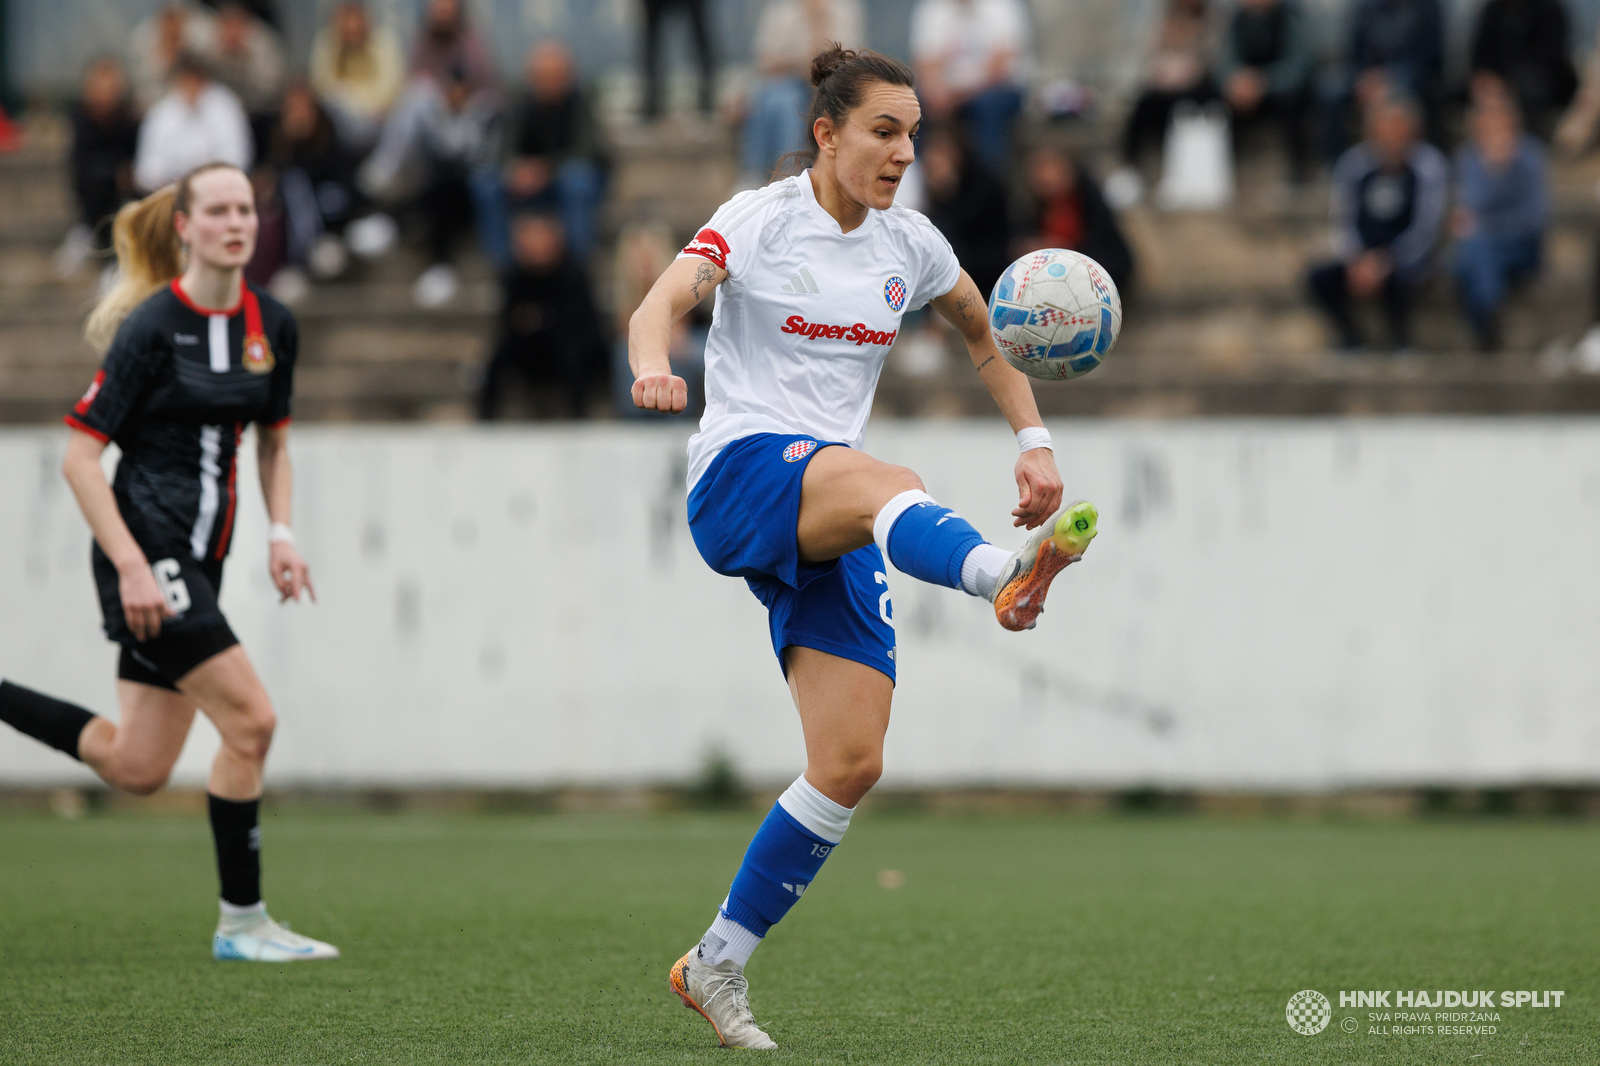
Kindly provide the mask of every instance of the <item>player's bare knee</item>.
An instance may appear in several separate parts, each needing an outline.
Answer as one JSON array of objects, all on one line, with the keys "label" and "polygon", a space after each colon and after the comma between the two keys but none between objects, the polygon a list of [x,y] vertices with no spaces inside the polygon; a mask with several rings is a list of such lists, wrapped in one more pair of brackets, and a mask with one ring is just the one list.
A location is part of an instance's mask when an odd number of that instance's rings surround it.
[{"label": "player's bare knee", "polygon": [[264,760],[269,750],[277,722],[270,704],[263,699],[260,703],[249,707],[237,721],[235,727],[229,731],[225,742],[238,754],[253,761]]},{"label": "player's bare knee", "polygon": [[925,486],[919,475],[908,467],[890,465],[887,474],[887,478],[894,494],[910,491],[925,491]]},{"label": "player's bare knee", "polygon": [[156,793],[166,786],[170,775],[170,768],[154,767],[132,767],[123,771],[112,783],[126,792],[140,796],[146,796]]}]

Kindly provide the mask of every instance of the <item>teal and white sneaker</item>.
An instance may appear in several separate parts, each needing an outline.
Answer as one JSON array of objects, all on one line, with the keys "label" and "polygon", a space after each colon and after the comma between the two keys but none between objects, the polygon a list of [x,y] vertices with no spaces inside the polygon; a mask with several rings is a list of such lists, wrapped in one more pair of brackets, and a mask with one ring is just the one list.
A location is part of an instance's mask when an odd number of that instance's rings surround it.
[{"label": "teal and white sneaker", "polygon": [[997,618],[1004,628],[1014,631],[1032,629],[1044,607],[1045,596],[1052,580],[1062,569],[1079,560],[1097,533],[1097,511],[1090,502],[1079,501],[1067,505],[1048,521],[1031,532],[1024,544],[1010,559],[997,582],[993,602]]},{"label": "teal and white sneaker", "polygon": [[229,960],[271,962],[289,962],[340,958],[340,951],[332,945],[292,932],[285,923],[276,922],[263,912],[234,916],[222,915],[213,939],[213,955],[216,960]]}]

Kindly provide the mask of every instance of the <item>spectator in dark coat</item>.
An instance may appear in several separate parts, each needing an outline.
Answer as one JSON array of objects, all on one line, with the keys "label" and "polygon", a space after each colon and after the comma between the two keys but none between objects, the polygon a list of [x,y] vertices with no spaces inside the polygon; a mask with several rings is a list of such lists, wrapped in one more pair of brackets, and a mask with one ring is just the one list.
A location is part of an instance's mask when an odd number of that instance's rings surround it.
[{"label": "spectator in dark coat", "polygon": [[1140,92],[1124,129],[1122,151],[1124,165],[1138,166],[1140,149],[1150,141],[1163,141],[1175,106],[1179,101],[1208,102],[1218,96],[1215,81],[1209,66],[1214,36],[1213,21],[1206,0],[1168,0],[1165,11],[1159,20],[1147,50]]},{"label": "spectator in dark coat", "polygon": [[926,214],[950,243],[957,258],[985,297],[1009,262],[1006,190],[989,169],[982,165],[953,129],[940,127],[923,134],[917,152],[927,195]]},{"label": "spectator in dark coat", "polygon": [[1482,9],[1473,42],[1471,59],[1474,76],[1488,73],[1502,80],[1514,95],[1531,128],[1547,136],[1562,109],[1571,101],[1577,86],[1577,76],[1569,52],[1569,21],[1561,0],[1489,0]]},{"label": "spectator in dark coat", "polygon": [[516,373],[532,386],[557,384],[563,393],[569,415],[575,418],[585,417],[589,385],[604,376],[605,350],[589,280],[582,267],[567,253],[559,219],[550,213],[521,213],[512,222],[512,264],[503,277],[503,296],[494,351],[485,373],[479,399],[479,418],[494,420],[510,376]]},{"label": "spectator in dark coat", "polygon": [[1132,253],[1115,217],[1094,180],[1066,153],[1049,148],[1036,148],[1027,157],[1026,179],[1030,198],[1028,213],[1022,218],[1009,254],[1015,257],[1040,248],[1057,247],[1077,251],[1093,259],[1104,267],[1124,296],[1130,291],[1134,266]]},{"label": "spectator in dark coat", "polygon": [[1223,94],[1232,112],[1236,142],[1239,127],[1265,119],[1274,120],[1282,131],[1289,158],[1291,178],[1298,183],[1307,177],[1306,123],[1310,113],[1311,96],[1310,83],[1314,54],[1306,20],[1297,0],[1241,0],[1224,37],[1218,75]]},{"label": "spectator in dark coat", "polygon": [[643,0],[644,16],[642,51],[644,84],[643,117],[653,123],[662,113],[664,89],[661,73],[662,32],[668,13],[680,10],[687,22],[695,53],[699,78],[698,104],[702,116],[710,117],[714,103],[715,62],[706,0]]},{"label": "spectator in dark coat", "polygon": [[91,250],[104,250],[110,247],[110,226],[105,224],[134,194],[132,171],[138,140],[139,120],[130,99],[126,74],[119,60],[104,55],[91,63],[83,78],[81,98],[73,114],[73,136],[70,161],[73,191],[78,204],[79,222],[62,246],[59,268],[68,276],[76,272]]},{"label": "spectator in dark coat", "polygon": [[1445,213],[1449,166],[1439,150],[1420,140],[1421,110],[1413,99],[1393,93],[1368,109],[1367,139],[1341,156],[1332,176],[1332,243],[1336,258],[1311,269],[1308,281],[1312,296],[1333,321],[1344,349],[1356,349],[1363,343],[1352,316],[1352,300],[1381,299],[1395,349],[1409,347],[1412,297],[1417,284],[1425,277]]},{"label": "spectator in dark coat", "polygon": [[[359,197],[354,185],[355,160],[340,138],[333,119],[304,81],[291,84],[283,97],[280,120],[271,135],[266,158],[277,176],[277,197],[286,216],[288,261],[296,265],[311,265],[314,272],[325,278],[342,272],[346,259],[337,240],[324,240],[342,232],[358,207]],[[320,250],[318,260],[313,261],[313,252]]]},{"label": "spectator in dark coat", "polygon": [[525,76],[526,91],[513,109],[504,184],[513,208],[536,206],[559,210],[569,251],[580,261],[587,261],[594,244],[595,217],[603,195],[608,161],[600,128],[587,95],[579,81],[571,53],[564,44],[551,40],[535,46],[528,55]]},{"label": "spectator in dark coat", "polygon": [[1338,76],[1326,110],[1325,147],[1330,163],[1350,144],[1349,129],[1361,126],[1366,109],[1392,91],[1406,94],[1421,104],[1426,138],[1437,145],[1442,142],[1443,61],[1444,31],[1438,0],[1359,0],[1351,16],[1351,32],[1344,70]]},{"label": "spectator in dark coat", "polygon": [[1536,139],[1522,132],[1513,104],[1491,98],[1473,108],[1471,141],[1460,148],[1456,154],[1457,205],[1452,225],[1457,238],[1453,267],[1461,299],[1481,349],[1489,352],[1500,348],[1499,315],[1509,284],[1534,276],[1540,267],[1543,235],[1551,213],[1544,148]]}]

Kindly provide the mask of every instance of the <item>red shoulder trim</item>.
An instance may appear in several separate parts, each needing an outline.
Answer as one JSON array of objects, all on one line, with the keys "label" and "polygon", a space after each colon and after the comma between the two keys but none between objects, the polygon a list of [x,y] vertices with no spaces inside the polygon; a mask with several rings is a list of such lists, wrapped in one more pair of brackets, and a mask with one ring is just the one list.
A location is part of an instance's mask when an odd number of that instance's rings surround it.
[{"label": "red shoulder trim", "polygon": [[730,252],[729,246],[723,237],[713,229],[706,227],[699,231],[695,238],[682,250],[686,254],[698,255],[705,258],[721,269],[727,270],[727,257]]},{"label": "red shoulder trim", "polygon": [[248,284],[241,279],[241,293],[239,302],[229,309],[223,310],[203,308],[194,303],[190,297],[182,289],[179,278],[174,278],[170,285],[171,290],[183,304],[193,311],[203,316],[209,316],[215,314],[222,314],[230,317],[237,314],[245,304],[244,295],[249,292]]},{"label": "red shoulder trim", "polygon": [[110,437],[98,430],[94,429],[72,415],[67,415],[63,419],[66,424],[74,430],[87,434],[104,444],[110,443]]}]

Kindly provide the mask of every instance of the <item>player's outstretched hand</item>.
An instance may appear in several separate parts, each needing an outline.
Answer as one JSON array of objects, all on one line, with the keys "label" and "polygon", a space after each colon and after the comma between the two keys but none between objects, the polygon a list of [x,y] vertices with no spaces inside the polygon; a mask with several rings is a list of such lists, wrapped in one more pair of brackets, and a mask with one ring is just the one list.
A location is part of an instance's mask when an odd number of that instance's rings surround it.
[{"label": "player's outstretched hand", "polygon": [[681,413],[687,407],[687,388],[685,380],[678,376],[667,374],[651,374],[637,378],[632,387],[632,400],[639,409],[675,414]]},{"label": "player's outstretched hand", "polygon": [[163,620],[175,616],[149,565],[142,565],[119,574],[119,593],[126,620],[136,639],[141,642],[153,639],[159,635]]},{"label": "player's outstretched hand", "polygon": [[1021,453],[1014,470],[1020,495],[1018,507],[1013,510],[1014,525],[1032,529],[1049,519],[1061,505],[1063,485],[1055,464],[1052,450],[1048,448],[1037,448]]},{"label": "player's outstretched hand", "polygon": [[280,593],[280,603],[292,601],[298,602],[302,590],[309,594],[312,602],[316,602],[315,591],[309,576],[309,569],[293,544],[285,541],[274,541],[270,545],[269,569],[274,585]]}]

